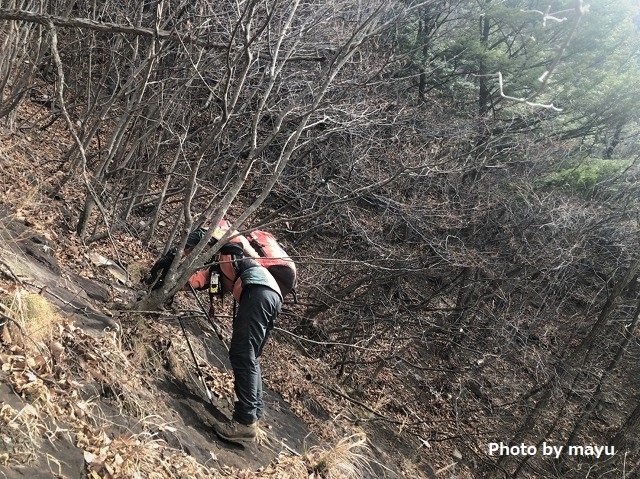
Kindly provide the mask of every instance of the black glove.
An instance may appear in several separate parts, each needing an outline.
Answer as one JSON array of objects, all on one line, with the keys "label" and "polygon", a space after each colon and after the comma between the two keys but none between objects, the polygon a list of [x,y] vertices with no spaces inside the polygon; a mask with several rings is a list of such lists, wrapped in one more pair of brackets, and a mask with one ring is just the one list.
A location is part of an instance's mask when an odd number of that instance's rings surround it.
[{"label": "black glove", "polygon": [[186,250],[193,248],[199,243],[206,233],[206,230],[202,228],[199,228],[189,234],[185,247]]},{"label": "black glove", "polygon": [[148,285],[152,285],[152,290],[158,289],[163,285],[165,277],[171,264],[172,263],[176,253],[176,249],[172,248],[167,254],[158,259],[151,269],[149,276],[144,282]]}]

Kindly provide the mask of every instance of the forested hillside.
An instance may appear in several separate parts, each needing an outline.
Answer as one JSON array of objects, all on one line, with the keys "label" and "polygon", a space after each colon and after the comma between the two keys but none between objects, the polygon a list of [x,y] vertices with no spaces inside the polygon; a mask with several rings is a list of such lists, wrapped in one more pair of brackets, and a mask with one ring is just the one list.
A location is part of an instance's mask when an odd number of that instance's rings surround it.
[{"label": "forested hillside", "polygon": [[[88,251],[100,251],[125,269],[142,263],[147,268],[173,245],[182,253],[191,230],[227,219],[240,231],[269,230],[275,233],[299,268],[298,303],[286,303],[272,346],[265,356],[265,381],[284,397],[322,439],[334,442],[356,430],[366,433],[375,454],[383,442],[397,448],[397,463],[388,467],[409,477],[538,478],[640,478],[640,3],[636,0],[373,0],[2,0],[0,7],[0,129],[5,211],[44,231],[54,231],[62,247],[55,253],[70,262]],[[134,314],[160,310],[194,272],[212,260],[221,242],[208,249],[204,240],[189,255],[172,265],[163,287],[151,292],[136,283],[139,294],[119,307]],[[40,213],[15,201],[17,178],[27,178],[41,206]],[[20,153],[33,167],[11,168],[16,142],[27,138],[33,150]],[[302,382],[287,377],[287,367],[298,368]]]}]

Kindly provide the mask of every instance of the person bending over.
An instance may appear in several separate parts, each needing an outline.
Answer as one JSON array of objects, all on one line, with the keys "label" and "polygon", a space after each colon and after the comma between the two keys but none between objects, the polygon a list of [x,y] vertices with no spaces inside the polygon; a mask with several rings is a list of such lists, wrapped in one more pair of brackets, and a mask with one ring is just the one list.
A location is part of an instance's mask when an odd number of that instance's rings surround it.
[{"label": "person bending over", "polygon": [[234,375],[234,387],[237,398],[234,408],[232,421],[225,423],[214,423],[214,430],[221,438],[233,442],[242,442],[255,440],[257,436],[257,425],[264,411],[262,376],[259,358],[270,335],[282,305],[282,296],[277,283],[269,271],[252,258],[243,256],[243,252],[239,245],[234,245],[237,249],[232,256],[236,277],[233,287],[233,294],[238,304],[237,313],[233,321],[231,342],[229,350],[229,356]]}]

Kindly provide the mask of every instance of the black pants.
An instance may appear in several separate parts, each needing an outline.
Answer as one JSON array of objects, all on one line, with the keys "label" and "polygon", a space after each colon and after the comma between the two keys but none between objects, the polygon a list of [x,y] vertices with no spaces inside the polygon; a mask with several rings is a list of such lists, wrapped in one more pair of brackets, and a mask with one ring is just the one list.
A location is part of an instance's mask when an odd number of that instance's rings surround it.
[{"label": "black pants", "polygon": [[268,287],[260,285],[249,285],[243,289],[234,323],[229,355],[234,374],[234,385],[237,398],[234,410],[233,417],[237,422],[247,425],[260,419],[264,410],[262,378],[259,357],[262,353],[265,344],[270,335],[281,306],[281,300],[279,295]]}]

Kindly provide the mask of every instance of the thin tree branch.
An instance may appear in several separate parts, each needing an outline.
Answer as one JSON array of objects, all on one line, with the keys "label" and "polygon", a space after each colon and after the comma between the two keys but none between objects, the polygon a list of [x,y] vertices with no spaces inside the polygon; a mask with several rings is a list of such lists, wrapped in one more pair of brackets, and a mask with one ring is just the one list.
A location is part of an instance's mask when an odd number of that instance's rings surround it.
[{"label": "thin tree branch", "polygon": [[81,28],[108,33],[122,33],[137,36],[157,38],[161,40],[166,40],[177,43],[185,43],[192,44],[206,48],[213,49],[226,50],[229,45],[209,42],[204,42],[200,39],[191,37],[187,34],[183,34],[154,28],[138,27],[107,22],[99,22],[85,18],[65,18],[53,15],[39,14],[30,11],[20,10],[0,9],[0,19],[23,21],[41,24],[47,26],[51,24],[57,27]]}]

